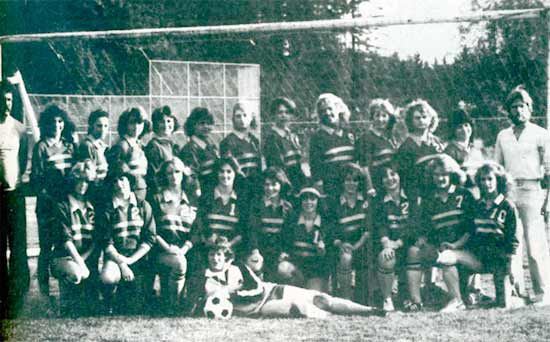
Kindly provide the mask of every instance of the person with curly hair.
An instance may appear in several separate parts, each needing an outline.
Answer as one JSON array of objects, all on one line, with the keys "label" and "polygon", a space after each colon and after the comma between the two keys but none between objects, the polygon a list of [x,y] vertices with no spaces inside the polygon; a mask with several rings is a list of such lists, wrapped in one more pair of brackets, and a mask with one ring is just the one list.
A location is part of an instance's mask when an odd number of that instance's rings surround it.
[{"label": "person with curly hair", "polygon": [[49,296],[49,268],[52,245],[51,235],[54,207],[68,192],[67,183],[67,177],[71,168],[75,163],[76,150],[73,138],[74,125],[65,110],[56,105],[50,105],[40,114],[39,125],[41,138],[35,146],[33,150],[30,180],[31,186],[37,195],[36,212],[38,227],[40,250],[37,269],[39,287],[42,294]]}]

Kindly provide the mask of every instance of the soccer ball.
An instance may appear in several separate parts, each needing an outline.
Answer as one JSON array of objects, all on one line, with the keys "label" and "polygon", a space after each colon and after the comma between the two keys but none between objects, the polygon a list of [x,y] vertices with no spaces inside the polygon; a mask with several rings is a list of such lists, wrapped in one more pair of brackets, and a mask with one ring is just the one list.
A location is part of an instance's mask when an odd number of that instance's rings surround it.
[{"label": "soccer ball", "polygon": [[284,279],[291,279],[294,275],[296,271],[296,268],[291,262],[287,261],[283,261],[279,263],[277,271],[278,271],[279,276],[283,278]]},{"label": "soccer ball", "polygon": [[205,304],[204,309],[204,313],[207,318],[212,319],[219,319],[226,320],[232,317],[233,306],[232,303],[224,295],[217,293],[208,297]]}]

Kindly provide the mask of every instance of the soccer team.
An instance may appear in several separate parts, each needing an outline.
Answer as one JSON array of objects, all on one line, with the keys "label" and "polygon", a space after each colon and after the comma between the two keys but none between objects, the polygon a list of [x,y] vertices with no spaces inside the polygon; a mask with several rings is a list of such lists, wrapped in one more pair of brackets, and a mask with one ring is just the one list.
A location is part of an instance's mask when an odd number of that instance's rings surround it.
[{"label": "soccer team", "polygon": [[[238,102],[233,109],[233,131],[217,145],[212,140],[214,117],[207,108],[197,107],[187,116],[183,127],[189,142],[178,147],[172,135],[178,128],[178,117],[166,106],[154,109],[150,123],[143,108],[128,108],[118,117],[118,140],[111,148],[105,143],[111,125],[109,113],[99,109],[89,114],[87,135],[79,144],[75,138],[75,127],[66,111],[51,104],[39,116],[40,139],[32,152],[30,186],[37,199],[36,209],[40,246],[37,274],[41,294],[49,296],[50,275],[59,280],[61,314],[75,316],[96,313],[144,313],[148,310],[173,315],[198,313],[208,296],[223,290],[241,314],[271,314],[321,317],[326,313],[373,313],[375,305],[387,312],[398,309],[411,312],[423,310],[426,297],[439,291],[433,280],[439,269],[448,294],[440,305],[443,312],[462,310],[483,300],[478,273],[493,273],[496,296],[491,305],[508,308],[525,302],[521,248],[527,249],[536,304],[550,305],[550,266],[545,228],[550,170],[550,135],[546,130],[529,122],[533,102],[523,87],[514,88],[504,102],[513,125],[499,134],[496,144],[496,159],[473,168],[469,162],[473,125],[466,110],[458,110],[448,117],[449,139],[447,144],[434,134],[438,124],[438,114],[426,101],[418,99],[407,104],[400,115],[407,129],[406,136],[396,128],[399,115],[388,99],[374,99],[368,109],[370,125],[360,134],[349,123],[350,113],[343,100],[332,94],[320,94],[315,106],[320,122],[309,141],[309,168],[305,166],[304,147],[289,127],[297,108],[290,98],[273,99],[268,113],[273,125],[263,131],[261,143],[253,133],[255,114],[248,102]],[[19,175],[26,169],[26,128],[11,116],[14,80],[0,83],[0,184],[1,212],[0,271],[11,279],[2,284],[2,315],[14,315],[20,307],[29,283],[25,234],[25,206]],[[153,291],[156,276],[160,281],[160,300]],[[11,250],[8,267],[6,252],[8,242]]]}]

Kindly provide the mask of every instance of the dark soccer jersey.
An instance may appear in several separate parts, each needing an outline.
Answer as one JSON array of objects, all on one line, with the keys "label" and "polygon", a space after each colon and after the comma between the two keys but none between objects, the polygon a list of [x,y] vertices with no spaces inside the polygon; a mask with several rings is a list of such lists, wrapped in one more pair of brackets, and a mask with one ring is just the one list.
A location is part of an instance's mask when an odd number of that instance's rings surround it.
[{"label": "dark soccer jersey", "polygon": [[148,162],[144,152],[140,140],[135,143],[130,143],[128,139],[124,137],[119,140],[107,153],[107,158],[110,170],[120,168],[125,171],[128,172],[134,176],[139,176],[144,177],[147,173]]},{"label": "dark soccer jersey", "polygon": [[90,136],[87,136],[84,141],[80,144],[78,149],[77,158],[80,161],[87,159],[89,159],[93,161],[96,167],[97,180],[104,180],[107,174],[108,169],[108,165],[107,160],[105,154],[107,146],[102,140],[98,140],[94,139]]},{"label": "dark soccer jersey", "polygon": [[236,158],[242,171],[246,177],[257,176],[261,171],[262,163],[261,159],[260,146],[258,139],[248,132],[247,139],[242,139],[234,133],[231,133],[220,142],[220,151],[222,156],[231,156]]},{"label": "dark soccer jersey", "polygon": [[53,234],[54,255],[57,257],[68,256],[69,254],[64,245],[68,241],[72,241],[79,253],[89,250],[98,237],[95,227],[95,213],[94,208],[91,203],[87,201],[83,202],[79,202],[72,198],[70,199],[67,197],[55,206]]},{"label": "dark soccer jersey", "polygon": [[481,253],[485,256],[510,255],[514,253],[519,243],[516,234],[516,229],[518,220],[516,206],[503,195],[499,194],[488,208],[484,200],[477,200],[474,213],[474,228],[468,241],[467,248],[477,252]]},{"label": "dark soccer jersey", "polygon": [[163,189],[162,191],[154,195],[152,205],[157,231],[157,235],[161,237],[169,244],[181,247],[188,241],[194,240],[191,229],[196,217],[196,208],[191,206],[187,197],[183,191],[180,196],[172,192]]},{"label": "dark soccer jersey", "polygon": [[445,147],[444,153],[452,157],[459,165],[463,165],[464,162],[468,154],[468,150],[454,142],[449,142],[449,143],[446,148]]},{"label": "dark soccer jersey", "polygon": [[343,242],[349,243],[353,245],[359,241],[365,232],[372,233],[370,206],[369,202],[363,198],[363,196],[359,194],[356,202],[353,206],[342,196],[337,200],[332,209],[335,216],[336,223],[332,232],[328,232],[329,238],[332,242],[337,239]]},{"label": "dark soccer jersey", "polygon": [[352,132],[344,130],[341,135],[337,134],[333,129],[322,127],[315,132],[311,138],[310,143],[310,158],[311,174],[314,179],[321,179],[326,183],[339,183],[343,176],[341,169],[346,163],[353,162],[355,158],[354,136]]},{"label": "dark soccer jersey", "polygon": [[378,245],[384,236],[393,241],[402,240],[405,244],[411,235],[410,229],[411,230],[409,218],[410,209],[410,202],[402,190],[400,197],[399,204],[389,196],[385,196],[381,201],[377,203],[374,210],[376,230],[376,241]]},{"label": "dark soccer jersey", "polygon": [[132,255],[143,242],[151,246],[155,245],[156,239],[156,226],[153,217],[151,207],[147,201],[137,202],[134,197],[127,203],[117,203],[109,205],[105,212],[100,217],[101,226],[105,233],[104,237],[106,245],[113,245],[119,253],[128,256]]},{"label": "dark soccer jersey", "polygon": [[266,205],[266,201],[261,199],[252,203],[252,208],[250,211],[249,225],[250,233],[250,247],[259,249],[264,258],[275,258],[279,256],[283,248],[283,225],[285,221],[291,213],[292,207],[290,203],[283,200],[277,205],[270,203]]},{"label": "dark soccer jersey", "polygon": [[397,170],[401,178],[401,184],[407,195],[413,200],[421,195],[422,180],[424,176],[424,169],[431,156],[438,154],[443,151],[443,146],[437,137],[431,135],[429,139],[428,138],[429,143],[423,142],[419,145],[410,137],[405,140],[399,148],[394,156],[397,166]]},{"label": "dark soccer jersey", "polygon": [[177,146],[172,139],[164,137],[153,136],[149,142],[144,149],[144,152],[148,162],[147,178],[149,186],[155,186],[155,177],[161,166],[164,161],[172,160],[177,151]]},{"label": "dark soccer jersey", "polygon": [[361,166],[368,166],[372,174],[374,173],[379,169],[391,163],[394,154],[396,150],[396,144],[392,139],[379,135],[371,130],[369,130],[360,136],[355,145],[357,156],[356,158]]},{"label": "dark soccer jersey", "polygon": [[213,173],[213,167],[215,162],[219,157],[219,152],[217,146],[214,144],[209,142],[205,142],[193,136],[188,143],[179,151],[179,156],[182,161],[193,170],[194,174],[198,176],[203,191],[210,185],[214,183],[215,177]]},{"label": "dark soccer jersey", "polygon": [[247,220],[241,199],[237,195],[234,191],[225,205],[222,199],[217,193],[216,188],[211,191],[203,196],[200,203],[197,217],[200,231],[204,237],[208,238],[215,234],[218,236],[224,236],[231,240],[238,236],[245,238],[243,235],[242,226]]},{"label": "dark soccer jersey", "polygon": [[301,168],[302,153],[300,143],[297,136],[289,131],[280,133],[272,128],[265,131],[263,139],[263,154],[265,158],[267,167],[271,167],[274,166],[282,168],[288,176],[291,183],[297,188],[303,181],[304,175]]},{"label": "dark soccer jersey", "polygon": [[60,199],[66,194],[66,178],[71,168],[74,164],[75,148],[73,144],[63,140],[59,142],[53,143],[47,140],[41,139],[34,147],[32,162],[31,183],[36,192],[41,196],[44,195]]},{"label": "dark soccer jersey", "polygon": [[[291,256],[293,260],[297,260],[299,263],[305,261],[309,263],[313,263],[317,260],[321,262],[324,260],[318,249],[319,243],[325,239],[325,232],[328,228],[328,220],[320,215],[317,216],[312,227],[309,231],[307,230],[305,220],[299,213],[296,213],[288,219],[283,228],[283,238],[285,246],[284,250]],[[319,267],[323,267],[323,264],[319,264]]]},{"label": "dark soccer jersey", "polygon": [[475,203],[475,201],[471,192],[461,187],[451,186],[448,192],[448,199],[444,202],[436,196],[428,196],[422,199],[420,207],[420,218],[421,222],[420,231],[427,237],[429,242],[437,246],[444,242],[454,242],[461,238],[464,234],[472,231],[473,222],[472,220]]}]

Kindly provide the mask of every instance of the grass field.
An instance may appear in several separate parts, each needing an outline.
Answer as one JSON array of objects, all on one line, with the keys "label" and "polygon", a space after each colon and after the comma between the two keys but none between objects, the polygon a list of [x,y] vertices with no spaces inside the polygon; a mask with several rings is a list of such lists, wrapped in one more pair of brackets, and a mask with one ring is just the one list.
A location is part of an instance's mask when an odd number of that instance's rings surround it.
[{"label": "grass field", "polygon": [[9,341],[201,341],[352,341],[360,340],[383,341],[550,341],[550,308],[526,307],[508,312],[501,309],[463,311],[455,314],[423,313],[411,314],[395,313],[384,318],[376,317],[337,317],[326,320],[296,319],[254,319],[234,318],[228,321],[211,321],[204,318],[159,318],[137,317],[110,317],[71,319],[25,319],[3,322],[4,338]]},{"label": "grass field", "polygon": [[[61,319],[46,310],[47,306],[38,293],[34,275],[22,319],[7,321],[1,321],[0,340],[13,341],[207,341],[354,341],[362,340],[385,341],[550,341],[550,307],[541,308],[531,306],[509,311],[498,309],[475,309],[452,314],[440,314],[436,312],[426,312],[410,314],[400,313],[393,313],[384,318],[376,317],[332,317],[327,320],[295,319],[255,319],[233,318],[228,321],[213,321],[202,318],[153,318],[144,316],[124,317],[96,317],[73,319]],[[34,230],[29,233],[29,247],[36,244]],[[36,259],[32,257],[30,261],[31,272],[35,275]],[[52,280],[52,290],[56,292],[57,284]]]}]

